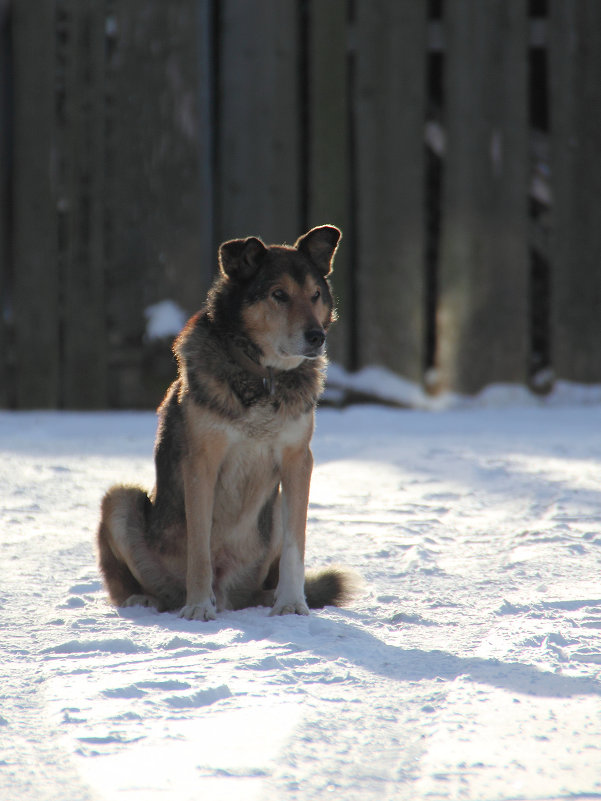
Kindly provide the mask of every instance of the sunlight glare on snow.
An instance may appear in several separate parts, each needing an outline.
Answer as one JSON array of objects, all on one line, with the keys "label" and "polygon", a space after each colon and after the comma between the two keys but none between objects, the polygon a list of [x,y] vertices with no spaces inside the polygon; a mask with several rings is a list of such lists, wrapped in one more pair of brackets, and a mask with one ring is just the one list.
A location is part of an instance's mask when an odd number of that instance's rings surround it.
[{"label": "sunlight glare on snow", "polygon": [[181,801],[196,801],[201,797],[217,801],[231,801],[235,798],[251,801],[259,798],[266,778],[301,718],[302,712],[300,705],[285,703],[269,705],[262,702],[246,701],[241,708],[213,708],[201,718],[164,721],[149,729],[147,738],[108,755],[79,758],[79,772],[101,791],[104,801],[150,801],[174,797]]}]

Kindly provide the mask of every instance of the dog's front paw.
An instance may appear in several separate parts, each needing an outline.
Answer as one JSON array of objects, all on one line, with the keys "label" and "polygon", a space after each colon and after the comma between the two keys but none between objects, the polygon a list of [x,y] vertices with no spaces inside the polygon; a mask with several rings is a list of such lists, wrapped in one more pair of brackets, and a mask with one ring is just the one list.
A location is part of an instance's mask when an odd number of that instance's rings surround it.
[{"label": "dog's front paw", "polygon": [[304,615],[308,615],[310,614],[308,606],[304,598],[298,599],[296,600],[283,598],[281,599],[276,599],[269,616],[293,614]]},{"label": "dog's front paw", "polygon": [[198,603],[186,604],[179,612],[178,617],[190,620],[198,620],[207,621],[216,619],[216,609],[215,604],[211,599],[207,599]]}]

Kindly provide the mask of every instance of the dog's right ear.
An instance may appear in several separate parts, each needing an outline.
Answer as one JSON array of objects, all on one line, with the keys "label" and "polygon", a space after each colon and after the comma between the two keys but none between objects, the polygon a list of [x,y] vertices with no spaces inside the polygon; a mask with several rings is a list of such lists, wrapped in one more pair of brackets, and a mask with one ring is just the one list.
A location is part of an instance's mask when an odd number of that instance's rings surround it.
[{"label": "dog's right ear", "polygon": [[231,280],[248,280],[256,273],[259,268],[262,255],[266,250],[265,246],[261,240],[255,237],[247,237],[249,238],[232,240],[222,243],[219,249],[219,264],[222,274]]}]

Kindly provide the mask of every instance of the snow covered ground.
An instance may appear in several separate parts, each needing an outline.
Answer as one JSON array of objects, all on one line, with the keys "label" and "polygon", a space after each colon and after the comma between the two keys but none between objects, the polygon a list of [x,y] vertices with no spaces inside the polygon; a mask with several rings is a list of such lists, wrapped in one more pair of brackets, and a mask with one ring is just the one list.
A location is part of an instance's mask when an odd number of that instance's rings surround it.
[{"label": "snow covered ground", "polygon": [[490,408],[478,403],[444,411],[400,411],[369,406],[319,411],[308,535],[308,566],[345,563],[363,575],[364,589],[349,609],[327,609],[307,617],[269,618],[264,608],[222,614],[212,623],[190,622],[146,609],[116,610],[108,605],[95,566],[93,539],[102,492],[115,481],[152,483],[153,414],[1,413],[0,418],[0,796],[3,801],[109,801],[355,799],[601,799],[601,406],[562,402]]}]

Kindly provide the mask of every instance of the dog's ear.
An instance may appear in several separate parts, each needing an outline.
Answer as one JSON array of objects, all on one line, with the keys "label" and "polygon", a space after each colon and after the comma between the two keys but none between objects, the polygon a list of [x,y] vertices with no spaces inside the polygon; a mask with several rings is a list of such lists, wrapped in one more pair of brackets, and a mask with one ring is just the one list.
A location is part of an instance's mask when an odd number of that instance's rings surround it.
[{"label": "dog's ear", "polygon": [[227,277],[234,280],[248,280],[256,273],[260,265],[261,257],[266,249],[262,241],[254,236],[249,238],[232,240],[222,243],[219,249],[219,264],[221,272]]},{"label": "dog's ear", "polygon": [[322,275],[327,276],[332,270],[332,262],[341,237],[341,232],[337,227],[330,225],[324,225],[312,229],[297,240],[295,247],[301,252],[308,256],[311,260],[318,268]]}]

